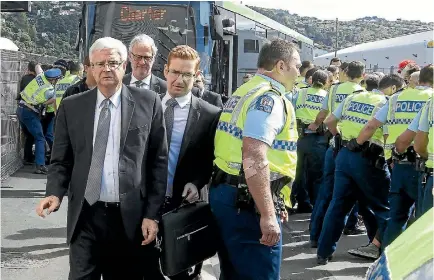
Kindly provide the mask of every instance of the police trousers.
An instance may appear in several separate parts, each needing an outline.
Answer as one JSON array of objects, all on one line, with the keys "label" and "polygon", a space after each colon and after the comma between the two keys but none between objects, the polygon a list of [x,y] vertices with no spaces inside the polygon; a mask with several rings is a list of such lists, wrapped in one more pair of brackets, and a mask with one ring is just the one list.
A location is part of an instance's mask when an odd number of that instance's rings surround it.
[{"label": "police trousers", "polygon": [[418,217],[422,216],[424,214],[433,207],[433,192],[432,194],[433,188],[433,177],[434,176],[430,175],[426,177],[426,181],[424,184],[423,177],[424,176],[420,176],[419,185],[419,193],[420,195],[418,199],[420,200],[419,207],[419,212]]},{"label": "police trousers", "polygon": [[416,171],[414,165],[395,162],[392,171],[391,189],[389,194],[390,212],[390,218],[387,223],[387,227],[383,238],[382,247],[386,247],[390,244],[405,230],[412,211],[412,206],[417,202],[418,192],[418,184],[420,172]]},{"label": "police trousers", "polygon": [[[374,212],[379,234],[379,238],[382,239],[389,215],[389,207],[388,196],[390,188],[390,173],[385,163],[381,170],[376,168],[370,163],[368,159],[364,158],[360,152],[351,152],[345,147],[341,149],[336,158],[335,180],[332,199],[325,216],[324,222],[319,241],[317,255],[323,258],[330,257],[335,252],[337,243],[345,226],[345,218],[351,210],[357,199],[361,208],[369,208]],[[375,229],[370,229],[370,231],[375,231]]]},{"label": "police trousers", "polygon": [[260,244],[259,240],[262,235],[260,227],[260,218],[254,210],[239,210],[236,206],[237,189],[233,186],[225,184],[210,187],[209,203],[216,219],[223,243],[218,253],[220,263],[221,275],[220,280],[280,280],[280,271],[282,251],[282,237],[279,243],[271,247]]}]

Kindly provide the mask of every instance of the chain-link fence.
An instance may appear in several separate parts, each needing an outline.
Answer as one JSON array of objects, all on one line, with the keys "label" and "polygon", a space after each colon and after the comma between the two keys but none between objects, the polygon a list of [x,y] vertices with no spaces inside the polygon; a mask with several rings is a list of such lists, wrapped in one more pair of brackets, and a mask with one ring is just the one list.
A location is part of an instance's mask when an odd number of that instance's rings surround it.
[{"label": "chain-link fence", "polygon": [[2,181],[19,169],[22,165],[23,143],[20,127],[16,114],[17,103],[16,98],[18,93],[20,80],[27,70],[28,61],[34,61],[43,64],[52,64],[56,59],[55,57],[43,56],[20,52],[4,50],[0,50],[1,66],[0,84],[1,102],[1,169],[1,179]]}]

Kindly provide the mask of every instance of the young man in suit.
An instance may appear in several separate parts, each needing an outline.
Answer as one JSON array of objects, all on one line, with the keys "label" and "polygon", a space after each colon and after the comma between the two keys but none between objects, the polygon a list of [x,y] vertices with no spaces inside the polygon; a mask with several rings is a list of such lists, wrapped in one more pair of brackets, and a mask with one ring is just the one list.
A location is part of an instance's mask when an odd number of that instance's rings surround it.
[{"label": "young man in suit", "polygon": [[133,88],[122,84],[122,79],[126,68],[127,50],[121,41],[108,37],[104,37],[96,41],[89,49],[92,73],[98,85],[95,89],[66,98],[62,101],[57,113],[55,137],[47,183],[46,196],[39,204],[36,210],[38,215],[44,217],[44,209],[49,214],[59,208],[64,196],[68,194],[67,241],[70,249],[70,280],[81,279],[100,280],[102,275],[104,280],[110,279],[117,280],[127,279],[142,280],[144,270],[155,270],[156,264],[145,259],[147,252],[151,252],[158,230],[158,222],[167,184],[167,142],[161,101],[157,94],[149,90]]},{"label": "young man in suit", "polygon": [[[161,96],[167,131],[169,151],[166,198],[164,206],[164,213],[179,206],[184,199],[189,202],[195,202],[199,197],[199,192],[209,181],[212,173],[214,154],[214,137],[220,113],[220,109],[193,95],[192,90],[194,81],[199,73],[200,58],[197,52],[189,46],[181,45],[171,50],[168,57],[168,62],[164,70],[168,88],[167,93]],[[196,270],[197,275],[191,276],[187,271],[170,278],[175,280],[193,279],[200,279],[200,270]]]},{"label": "young man in suit", "polygon": [[217,107],[222,108],[223,106],[221,95],[220,95],[216,93],[205,89],[204,81],[204,77],[201,71],[198,76],[195,79],[194,83],[194,87],[192,90],[193,95],[194,95]]},{"label": "young man in suit", "polygon": [[131,64],[132,73],[125,75],[123,79],[123,83],[129,86],[147,89],[151,90],[159,94],[164,94],[167,90],[167,86],[165,81],[152,74],[152,69],[155,59],[158,50],[153,39],[147,35],[141,34],[133,38],[129,47],[129,60]]}]

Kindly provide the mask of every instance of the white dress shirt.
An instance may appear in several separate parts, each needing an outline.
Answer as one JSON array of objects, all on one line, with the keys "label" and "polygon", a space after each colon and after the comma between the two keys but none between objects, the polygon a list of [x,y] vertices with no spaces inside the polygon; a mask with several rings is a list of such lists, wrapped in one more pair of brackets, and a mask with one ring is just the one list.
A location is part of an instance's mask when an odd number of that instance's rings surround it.
[{"label": "white dress shirt", "polygon": [[[145,78],[146,79],[141,80],[142,83],[145,83],[139,88],[148,89],[148,90],[150,89],[150,85],[152,73]],[[140,81],[139,80],[135,78],[133,74],[132,73],[131,78],[130,86],[137,87],[136,85],[136,81]]]},{"label": "white dress shirt", "polygon": [[[169,149],[168,170],[167,186],[166,195],[171,197],[173,193],[173,182],[178,160],[181,147],[190,109],[192,95],[190,91],[189,93],[181,97],[175,98],[178,103],[174,108],[174,120],[173,125],[170,145]],[[163,112],[167,109],[166,103],[167,101],[172,98],[167,92],[162,100]]]},{"label": "white dress shirt", "polygon": [[[100,201],[111,202],[119,202],[119,174],[118,169],[120,145],[121,123],[121,87],[110,99],[111,103],[110,107],[111,117],[109,132],[103,170],[102,180],[101,184]],[[98,89],[97,95],[97,99],[95,113],[93,136],[93,144],[94,146],[98,124],[99,116],[102,109],[101,103],[106,99]]]}]

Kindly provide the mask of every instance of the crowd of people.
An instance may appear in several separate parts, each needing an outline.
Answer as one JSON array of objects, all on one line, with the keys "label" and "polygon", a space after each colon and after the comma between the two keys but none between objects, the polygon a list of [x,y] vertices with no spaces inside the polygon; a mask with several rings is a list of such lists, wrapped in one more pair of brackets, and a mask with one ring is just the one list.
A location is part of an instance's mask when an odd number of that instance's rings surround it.
[{"label": "crowd of people", "polygon": [[[36,165],[35,173],[48,174],[46,196],[37,206],[37,215],[44,216],[59,209],[64,196],[68,195],[67,240],[70,250],[70,279],[125,279],[126,272],[129,279],[164,279],[159,262],[158,232],[162,216],[185,203],[193,203],[201,198],[208,201],[219,233],[218,252],[222,279],[279,279],[282,254],[282,225],[292,213],[310,213],[310,246],[317,249],[317,264],[324,265],[331,261],[341,234],[368,234],[368,245],[350,250],[349,254],[374,260],[404,231],[409,223],[424,215],[433,205],[433,104],[433,64],[421,67],[410,61],[400,63],[400,74],[365,73],[365,65],[361,61],[343,62],[335,57],[327,68],[315,67],[311,61],[301,61],[295,44],[278,39],[265,44],[259,52],[257,74],[244,77],[244,82],[223,104],[221,94],[206,90],[198,53],[187,45],[177,46],[170,51],[164,70],[164,80],[151,73],[158,50],[152,38],[142,33],[132,40],[128,48],[117,39],[106,37],[96,40],[83,63],[58,61],[48,70],[31,63],[20,90],[18,117],[27,136],[25,161]],[[201,263],[193,268],[171,275],[170,279],[201,279]],[[129,62],[132,73],[125,73]],[[46,163],[49,149],[49,169]],[[31,147],[35,145],[34,160]]]}]

